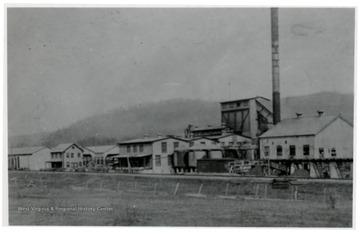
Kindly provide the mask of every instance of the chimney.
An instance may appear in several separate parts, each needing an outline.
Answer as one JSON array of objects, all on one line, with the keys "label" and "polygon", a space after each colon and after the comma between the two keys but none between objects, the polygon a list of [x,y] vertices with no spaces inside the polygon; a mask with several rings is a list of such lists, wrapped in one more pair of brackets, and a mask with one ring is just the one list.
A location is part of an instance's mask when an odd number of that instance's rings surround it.
[{"label": "chimney", "polygon": [[319,117],[321,117],[324,113],[324,111],[322,110],[318,110],[317,112]]},{"label": "chimney", "polygon": [[278,8],[271,8],[271,30],[272,52],[272,78],[273,100],[273,122],[275,126],[281,120],[280,99],[280,80],[279,59],[279,39],[278,18]]},{"label": "chimney", "polygon": [[301,112],[297,112],[296,114],[297,118],[299,118],[303,115],[302,114]]},{"label": "chimney", "polygon": [[144,138],[149,138],[149,135],[148,134],[144,134]]}]

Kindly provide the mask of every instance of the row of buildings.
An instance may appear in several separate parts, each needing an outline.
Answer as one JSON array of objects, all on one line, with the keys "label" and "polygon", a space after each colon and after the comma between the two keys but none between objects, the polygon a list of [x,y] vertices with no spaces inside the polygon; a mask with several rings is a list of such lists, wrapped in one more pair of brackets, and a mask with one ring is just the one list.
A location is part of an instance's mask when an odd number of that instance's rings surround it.
[{"label": "row of buildings", "polygon": [[[288,175],[296,174],[299,170],[307,171],[310,177],[343,178],[352,178],[353,150],[353,125],[340,116],[326,115],[321,111],[311,117],[304,117],[298,112],[294,118],[282,120],[274,126],[273,124],[270,100],[262,97],[253,98],[231,101],[221,103],[222,125],[217,127],[209,126],[202,128],[190,125],[186,128],[183,136],[162,136],[150,137],[144,134],[144,137],[121,142],[115,145],[105,146],[84,147],[75,143],[61,144],[54,148],[39,147],[23,148],[11,148],[9,152],[9,168],[37,170],[44,169],[60,169],[71,170],[96,166],[111,166],[119,170],[147,173],[156,173],[167,174],[177,172],[182,168],[185,157],[193,164],[200,160],[207,159],[205,165],[209,168],[206,172],[211,172],[211,162],[222,162],[225,167],[229,161],[240,160],[261,161],[266,162],[267,171],[264,166],[264,174],[279,174],[279,171]],[[230,157],[224,151],[231,149],[237,151],[237,156]],[[192,171],[196,171],[196,165],[192,165]],[[189,157],[191,153],[184,153],[193,151],[193,157]]]}]

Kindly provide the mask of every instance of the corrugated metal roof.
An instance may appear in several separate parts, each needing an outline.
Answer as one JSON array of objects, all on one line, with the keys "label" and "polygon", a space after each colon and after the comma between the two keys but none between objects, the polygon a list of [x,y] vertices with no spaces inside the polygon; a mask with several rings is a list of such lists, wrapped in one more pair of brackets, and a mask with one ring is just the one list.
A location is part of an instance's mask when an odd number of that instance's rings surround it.
[{"label": "corrugated metal roof", "polygon": [[250,137],[242,135],[240,135],[232,133],[226,133],[221,135],[215,136],[207,136],[207,138],[214,140],[215,140],[231,136],[237,136],[242,137],[246,139],[250,139]]},{"label": "corrugated metal roof", "polygon": [[143,143],[150,143],[167,139],[173,139],[188,142],[188,140],[184,138],[169,136],[163,136],[159,137],[152,137],[142,138],[134,139],[126,141],[124,141],[119,143],[117,143],[121,145],[126,144]]},{"label": "corrugated metal roof", "polygon": [[104,153],[108,151],[109,151],[115,147],[117,146],[113,145],[105,145],[103,146],[93,146],[85,147],[88,149],[96,153]]},{"label": "corrugated metal roof", "polygon": [[315,135],[324,128],[326,127],[336,119],[339,117],[331,115],[328,116],[304,117],[288,119],[283,120],[272,128],[260,136],[260,138],[273,137],[291,136],[310,135]]},{"label": "corrugated metal roof", "polygon": [[147,138],[143,137],[145,138],[139,138],[126,141],[118,143],[121,144],[125,144],[142,143],[150,143],[161,140],[168,138],[166,137],[145,137]]},{"label": "corrugated metal roof", "polygon": [[29,147],[17,148],[13,148],[9,149],[9,155],[32,155],[32,154],[45,148],[47,147],[42,146],[38,146],[36,147]]}]

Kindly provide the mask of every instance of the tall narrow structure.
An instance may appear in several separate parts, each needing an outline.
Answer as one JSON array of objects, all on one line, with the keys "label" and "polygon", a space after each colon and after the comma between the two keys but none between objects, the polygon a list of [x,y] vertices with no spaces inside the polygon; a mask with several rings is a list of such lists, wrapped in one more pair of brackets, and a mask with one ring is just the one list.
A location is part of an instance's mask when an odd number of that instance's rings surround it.
[{"label": "tall narrow structure", "polygon": [[280,101],[280,80],[279,59],[279,40],[278,19],[278,8],[271,8],[271,26],[272,48],[272,76],[273,98],[273,121],[274,125],[275,125],[280,122],[281,118]]}]

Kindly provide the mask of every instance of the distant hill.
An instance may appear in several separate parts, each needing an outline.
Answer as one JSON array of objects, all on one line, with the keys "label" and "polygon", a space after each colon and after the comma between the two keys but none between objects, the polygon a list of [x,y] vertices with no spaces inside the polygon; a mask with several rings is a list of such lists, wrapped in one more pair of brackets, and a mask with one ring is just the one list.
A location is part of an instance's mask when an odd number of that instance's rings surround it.
[{"label": "distant hill", "polygon": [[[18,136],[9,138],[9,142],[13,147],[18,146],[43,145],[54,146],[60,143],[71,142],[75,142],[84,145],[97,145],[114,144],[121,141],[136,137],[141,137],[145,134],[154,135],[160,133],[164,135],[170,134],[183,135],[185,127],[189,124],[193,124],[201,126],[221,124],[220,107],[219,103],[200,100],[172,100],[155,103],[142,104],[128,108],[120,108],[112,112],[91,117],[80,121],[66,128],[55,131],[55,132],[32,135]],[[304,116],[310,116],[315,115],[317,110],[324,110],[326,114],[340,114],[353,123],[353,95],[349,95],[325,92],[306,96],[300,96],[283,98],[281,102],[282,119],[295,117],[295,112],[302,112]]]}]

